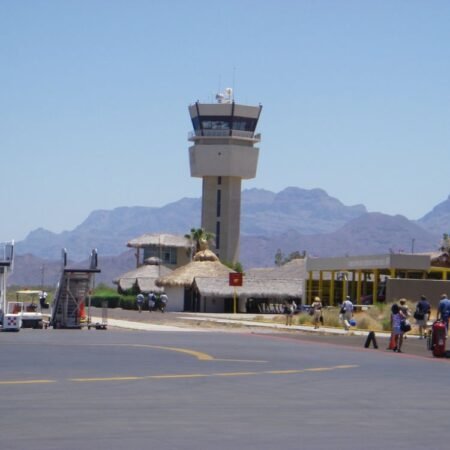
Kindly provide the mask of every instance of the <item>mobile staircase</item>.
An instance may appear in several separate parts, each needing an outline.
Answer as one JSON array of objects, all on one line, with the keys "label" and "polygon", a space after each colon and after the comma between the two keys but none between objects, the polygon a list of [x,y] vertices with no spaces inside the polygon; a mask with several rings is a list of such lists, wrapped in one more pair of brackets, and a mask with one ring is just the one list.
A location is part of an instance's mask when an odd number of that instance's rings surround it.
[{"label": "mobile staircase", "polygon": [[50,325],[57,329],[80,329],[84,326],[90,326],[90,318],[86,314],[86,306],[90,311],[90,299],[91,293],[95,285],[95,274],[101,271],[97,268],[98,262],[97,250],[95,248],[91,253],[89,267],[79,268],[71,268],[67,267],[67,250],[63,249],[62,256],[63,262],[60,280],[57,287],[53,304],[53,310]]},{"label": "mobile staircase", "polygon": [[16,313],[10,313],[8,309],[7,295],[6,294],[8,272],[12,272],[14,259],[14,241],[4,243],[0,243],[0,322],[2,331],[19,331],[22,325],[21,316]]}]

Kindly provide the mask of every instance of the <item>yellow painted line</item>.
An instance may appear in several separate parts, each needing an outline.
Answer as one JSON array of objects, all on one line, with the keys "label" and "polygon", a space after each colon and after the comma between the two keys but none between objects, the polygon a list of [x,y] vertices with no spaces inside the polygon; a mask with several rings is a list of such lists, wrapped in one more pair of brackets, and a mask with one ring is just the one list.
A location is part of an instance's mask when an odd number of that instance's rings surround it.
[{"label": "yellow painted line", "polygon": [[215,359],[214,357],[206,353],[188,349],[182,348],[161,346],[143,345],[138,344],[134,346],[143,347],[147,347],[156,349],[167,350],[180,353],[186,354],[195,357],[199,360],[204,361],[210,361]]},{"label": "yellow painted line", "polygon": [[347,369],[360,367],[357,365],[340,365],[338,366],[334,366],[335,369]]},{"label": "yellow painted line", "polygon": [[211,361],[217,359],[206,353],[189,349],[183,348],[172,347],[151,345],[147,344],[99,344],[65,344],[53,343],[50,345],[63,346],[72,346],[74,345],[86,347],[127,347],[146,348],[164,350],[176,352],[186,354],[194,357],[199,360],[206,361]]},{"label": "yellow painted line", "polygon": [[257,375],[264,372],[257,373],[259,372],[226,372],[224,373],[215,373],[210,376],[214,376],[225,377],[231,376],[229,377],[238,376],[246,376]]},{"label": "yellow painted line", "polygon": [[73,378],[69,379],[69,381],[78,382],[89,382],[110,381],[132,381],[141,380],[145,378],[146,377],[133,376],[130,376],[126,377],[109,377],[87,378]]},{"label": "yellow painted line", "polygon": [[156,375],[145,377],[147,379],[169,379],[188,378],[202,378],[209,377],[212,375],[208,374],[180,374],[176,375]]},{"label": "yellow painted line", "polygon": [[[105,344],[108,346],[124,346],[128,347],[147,348],[171,351],[186,354],[194,357],[199,360],[206,361],[216,360],[214,357],[206,353],[188,349],[184,348],[172,347],[160,346],[144,344]],[[95,344],[92,345],[95,346]]]},{"label": "yellow painted line", "polygon": [[296,369],[284,370],[265,371],[259,372],[255,371],[229,372],[217,372],[209,374],[203,374],[199,373],[195,374],[168,374],[144,376],[126,377],[83,378],[75,378],[68,380],[75,382],[89,382],[122,381],[151,380],[149,379],[181,379],[198,378],[221,377],[255,376],[268,374],[275,375],[281,375],[298,374],[310,372],[322,372],[331,371],[339,369],[350,369],[360,367],[356,365],[350,365],[344,366],[337,366],[317,368]]},{"label": "yellow painted line", "polygon": [[[129,376],[105,377],[68,378],[68,381],[81,383],[86,382],[106,382],[129,381],[133,381],[157,379],[180,379],[218,377],[229,377],[250,376],[267,375],[265,374],[276,375],[283,375],[298,374],[310,372],[323,372],[344,369],[350,369],[360,367],[357,365],[342,365],[338,366],[298,369],[293,369],[266,371],[259,372],[255,371],[227,372],[217,372],[209,374],[205,373],[183,374],[167,374],[144,376]],[[59,382],[56,380],[12,380],[8,381],[4,380],[0,381],[0,385],[12,385],[35,384],[46,384]]]},{"label": "yellow painted line", "polygon": [[255,363],[268,363],[268,361],[266,360],[252,360],[234,359],[230,359],[214,358],[214,361],[221,361],[232,362],[236,362]]},{"label": "yellow painted line", "polygon": [[[196,358],[201,361],[221,361],[236,362],[259,363],[267,363],[268,361],[264,360],[230,359],[220,358],[216,358],[206,353],[189,349],[184,348],[161,346],[146,344],[124,344],[75,344],[74,345],[90,347],[126,347],[145,348],[161,350],[165,350],[185,354]],[[69,345],[67,344],[51,344],[54,345]]]},{"label": "yellow painted line", "polygon": [[245,362],[266,363],[269,361],[263,360],[258,360],[236,359],[232,359],[216,358],[206,353],[184,348],[172,347],[160,346],[144,344],[119,344],[122,345],[136,347],[148,348],[172,351],[187,354],[191,356],[195,357],[199,360],[206,361],[217,361],[240,362]]},{"label": "yellow painted line", "polygon": [[296,374],[308,372],[315,372],[330,371],[338,369],[348,369],[360,367],[357,365],[339,365],[341,366],[336,366],[317,368],[311,368],[292,370],[283,370],[271,371],[267,371],[264,373],[274,374],[278,374],[282,375],[287,374]]},{"label": "yellow painted line", "polygon": [[278,375],[293,374],[305,373],[306,369],[299,369],[297,370],[281,370],[267,371],[263,373],[265,373]]},{"label": "yellow painted line", "polygon": [[42,384],[55,383],[58,381],[54,380],[11,380],[9,381],[0,381],[0,385],[10,385],[29,384]]}]

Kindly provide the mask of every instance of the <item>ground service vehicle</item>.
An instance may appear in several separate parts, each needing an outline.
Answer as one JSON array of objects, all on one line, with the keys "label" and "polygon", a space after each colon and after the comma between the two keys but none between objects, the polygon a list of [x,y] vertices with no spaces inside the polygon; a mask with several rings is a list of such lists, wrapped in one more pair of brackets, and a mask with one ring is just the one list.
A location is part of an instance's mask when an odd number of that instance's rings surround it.
[{"label": "ground service vehicle", "polygon": [[41,297],[41,291],[35,290],[27,290],[20,290],[16,292],[16,301],[9,301],[7,304],[6,314],[19,315],[22,328],[31,328],[38,329],[47,328],[51,315],[52,314],[46,312],[47,308],[39,300]]}]

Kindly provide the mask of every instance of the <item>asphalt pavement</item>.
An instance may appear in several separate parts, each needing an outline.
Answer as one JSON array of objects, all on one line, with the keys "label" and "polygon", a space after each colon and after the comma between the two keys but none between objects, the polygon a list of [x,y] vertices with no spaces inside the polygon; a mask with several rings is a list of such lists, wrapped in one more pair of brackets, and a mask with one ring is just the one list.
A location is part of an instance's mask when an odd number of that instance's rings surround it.
[{"label": "asphalt pavement", "polygon": [[414,337],[407,338],[404,354],[397,354],[386,350],[387,337],[380,333],[377,337],[378,349],[364,347],[367,332],[289,327],[279,323],[263,324],[259,317],[170,313],[158,314],[116,310],[109,313],[107,330],[40,330],[24,329],[17,333],[0,333],[0,449],[5,450],[73,450],[87,446],[99,450],[139,450],[145,448],[168,450],[290,449],[378,450],[382,448],[409,450],[426,448],[447,449],[448,401],[444,391],[450,375],[448,360],[434,358],[424,350],[425,343]]},{"label": "asphalt pavement", "polygon": [[[354,328],[347,332],[344,328],[322,327],[315,330],[313,326],[303,325],[287,326],[277,321],[281,315],[233,314],[192,313],[176,312],[156,312],[124,310],[118,308],[108,310],[107,322],[109,327],[146,331],[177,331],[182,332],[199,331],[238,332],[247,331],[257,334],[285,334],[291,338],[314,342],[326,343],[330,345],[339,345],[363,348],[369,351],[377,350],[391,352],[388,348],[390,333],[374,331],[374,340],[368,340],[370,330],[361,330]],[[426,339],[419,339],[419,336],[409,333],[404,341],[403,350],[404,354],[433,358],[432,354],[427,348]],[[92,321],[101,323],[101,310],[92,308]]]}]

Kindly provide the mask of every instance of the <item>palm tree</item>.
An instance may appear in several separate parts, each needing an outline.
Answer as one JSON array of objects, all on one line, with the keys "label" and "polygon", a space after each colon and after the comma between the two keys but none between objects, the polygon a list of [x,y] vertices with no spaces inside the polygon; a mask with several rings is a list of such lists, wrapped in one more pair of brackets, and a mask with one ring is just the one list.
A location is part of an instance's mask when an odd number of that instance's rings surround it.
[{"label": "palm tree", "polygon": [[441,243],[440,250],[442,252],[449,252],[450,250],[450,237],[448,233],[444,233],[443,236]]},{"label": "palm tree", "polygon": [[195,253],[208,248],[210,242],[214,239],[215,235],[213,233],[209,232],[202,228],[191,228],[190,233],[185,235],[184,237],[190,240],[192,247],[195,248]]}]

